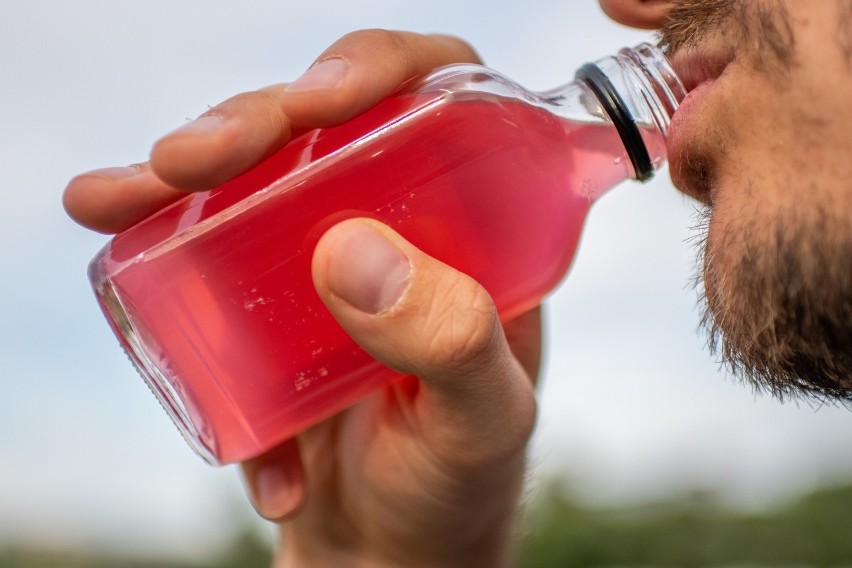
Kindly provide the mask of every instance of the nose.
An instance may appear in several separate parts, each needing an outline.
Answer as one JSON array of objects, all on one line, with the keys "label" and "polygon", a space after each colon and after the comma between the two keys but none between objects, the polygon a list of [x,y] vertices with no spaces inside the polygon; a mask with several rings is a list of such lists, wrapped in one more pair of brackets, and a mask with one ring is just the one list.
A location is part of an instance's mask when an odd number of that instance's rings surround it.
[{"label": "nose", "polygon": [[599,0],[602,9],[609,17],[618,22],[628,26],[645,29],[654,29],[660,27],[665,20],[669,11],[675,2],[664,0]]}]

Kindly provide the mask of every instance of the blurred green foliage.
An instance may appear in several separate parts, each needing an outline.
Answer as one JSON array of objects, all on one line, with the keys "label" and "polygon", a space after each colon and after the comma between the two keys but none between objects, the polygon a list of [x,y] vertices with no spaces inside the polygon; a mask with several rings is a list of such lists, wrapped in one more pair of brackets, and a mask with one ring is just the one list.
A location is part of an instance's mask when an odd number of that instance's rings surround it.
[{"label": "blurred green foliage", "polygon": [[266,542],[253,527],[242,529],[215,561],[193,563],[151,557],[143,558],[98,554],[87,551],[61,550],[40,550],[32,548],[0,547],[0,568],[262,568],[270,567],[272,560],[272,552]]},{"label": "blurred green foliage", "polygon": [[[691,495],[665,502],[632,507],[594,508],[580,505],[554,481],[529,504],[521,524],[522,536],[519,551],[518,568],[646,567],[798,567],[831,568],[852,567],[852,485],[817,490],[785,506],[758,513],[748,513],[724,507],[711,496]],[[218,557],[210,562],[186,563],[150,558],[127,558],[94,554],[83,551],[47,551],[28,548],[0,547],[0,568],[267,568],[271,562],[271,549],[253,525],[242,529]]]},{"label": "blurred green foliage", "polygon": [[634,567],[681,568],[723,566],[826,567],[852,566],[852,485],[815,491],[786,506],[759,513],[747,513],[726,508],[710,496],[688,496],[665,503],[649,504],[631,508],[591,509],[580,506],[554,483],[529,508],[524,524],[518,565],[523,568],[606,567]]}]

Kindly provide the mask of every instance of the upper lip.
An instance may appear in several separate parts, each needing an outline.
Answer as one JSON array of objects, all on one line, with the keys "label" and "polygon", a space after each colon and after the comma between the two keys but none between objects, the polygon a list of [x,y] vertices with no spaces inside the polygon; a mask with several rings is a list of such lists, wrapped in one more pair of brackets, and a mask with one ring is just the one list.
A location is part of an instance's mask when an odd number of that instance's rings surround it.
[{"label": "upper lip", "polygon": [[676,74],[681,79],[687,94],[706,81],[714,80],[720,77],[734,58],[734,53],[732,49],[708,49],[696,47],[681,48],[669,57]]}]

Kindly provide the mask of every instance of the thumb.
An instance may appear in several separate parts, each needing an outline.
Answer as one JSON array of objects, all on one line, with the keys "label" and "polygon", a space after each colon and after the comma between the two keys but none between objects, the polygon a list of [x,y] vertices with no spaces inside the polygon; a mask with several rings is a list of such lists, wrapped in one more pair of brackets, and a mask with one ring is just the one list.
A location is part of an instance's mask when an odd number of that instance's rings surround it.
[{"label": "thumb", "polygon": [[416,401],[415,410],[424,427],[421,434],[460,461],[477,460],[480,464],[514,456],[528,441],[535,421],[535,401],[532,382],[509,348],[495,306],[488,293],[471,278],[421,252],[388,227],[370,219],[351,219],[335,226],[324,235],[318,244],[313,259],[313,278],[318,293],[343,328],[372,356],[398,372],[419,377],[423,386]]}]

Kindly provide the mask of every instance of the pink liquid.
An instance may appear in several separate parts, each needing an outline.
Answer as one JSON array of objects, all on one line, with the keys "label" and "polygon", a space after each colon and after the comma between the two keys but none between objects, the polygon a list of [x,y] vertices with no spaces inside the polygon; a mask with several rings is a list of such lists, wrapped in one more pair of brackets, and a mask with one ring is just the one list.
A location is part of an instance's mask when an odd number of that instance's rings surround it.
[{"label": "pink liquid", "polygon": [[[344,218],[367,215],[388,224],[421,249],[479,280],[493,296],[505,321],[537,305],[567,272],[589,204],[598,194],[625,178],[625,166],[612,158],[623,154],[623,145],[611,127],[574,124],[544,110],[509,99],[450,100],[423,94],[396,96],[341,127],[308,132],[250,172],[216,190],[191,196],[115,238],[92,263],[92,279],[110,282],[101,288],[102,302],[117,332],[132,326],[136,339],[123,340],[133,359],[152,376],[148,381],[194,446],[211,461],[225,464],[255,456],[398,377],[368,356],[338,327],[312,288],[309,265],[314,246],[323,231]],[[361,138],[390,121],[396,123],[380,136]],[[114,315],[120,301],[122,317]]]}]

